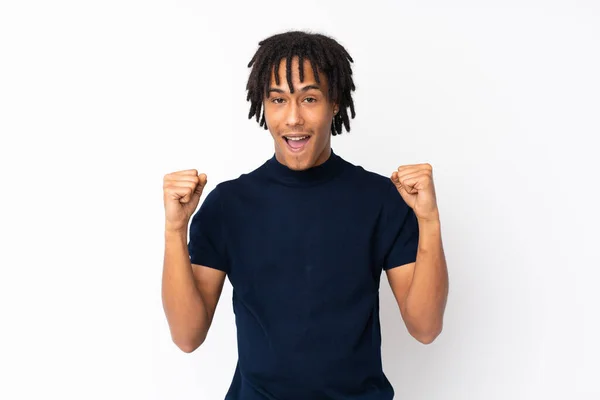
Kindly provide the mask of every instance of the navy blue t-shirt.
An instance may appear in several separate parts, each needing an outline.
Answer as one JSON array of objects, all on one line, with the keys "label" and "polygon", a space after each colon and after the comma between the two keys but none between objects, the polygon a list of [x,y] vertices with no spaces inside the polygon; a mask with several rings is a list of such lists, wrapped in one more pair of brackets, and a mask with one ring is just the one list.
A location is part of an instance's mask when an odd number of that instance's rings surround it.
[{"label": "navy blue t-shirt", "polygon": [[237,329],[238,361],[226,400],[376,400],[388,400],[394,397],[393,388],[382,370],[379,310],[379,290],[382,271],[416,261],[419,226],[413,210],[406,204],[389,178],[366,170],[346,161],[332,151],[326,162],[309,170],[295,171],[278,162],[274,156],[252,172],[219,184],[208,194],[191,221],[188,248],[191,262],[225,271],[233,287],[232,299]]}]

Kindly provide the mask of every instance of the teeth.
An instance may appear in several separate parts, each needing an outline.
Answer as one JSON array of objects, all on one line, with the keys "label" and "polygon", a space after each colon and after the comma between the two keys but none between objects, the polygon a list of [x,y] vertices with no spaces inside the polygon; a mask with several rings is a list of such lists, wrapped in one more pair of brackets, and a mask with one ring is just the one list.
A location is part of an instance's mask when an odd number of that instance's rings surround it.
[{"label": "teeth", "polygon": [[288,140],[292,140],[297,141],[302,140],[308,137],[306,136],[302,137],[288,137]]}]

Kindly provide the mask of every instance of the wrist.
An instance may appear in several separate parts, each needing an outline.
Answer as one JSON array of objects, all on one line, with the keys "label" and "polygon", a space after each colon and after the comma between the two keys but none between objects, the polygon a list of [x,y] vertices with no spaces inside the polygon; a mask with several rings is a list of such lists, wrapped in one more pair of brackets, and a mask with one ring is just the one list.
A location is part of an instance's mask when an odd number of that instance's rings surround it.
[{"label": "wrist", "polygon": [[440,225],[440,221],[439,214],[435,216],[426,218],[417,218],[418,223],[419,227],[439,227]]},{"label": "wrist", "polygon": [[187,238],[187,224],[182,225],[184,226],[178,225],[172,225],[167,223],[165,226],[165,236],[171,237],[186,236]]}]

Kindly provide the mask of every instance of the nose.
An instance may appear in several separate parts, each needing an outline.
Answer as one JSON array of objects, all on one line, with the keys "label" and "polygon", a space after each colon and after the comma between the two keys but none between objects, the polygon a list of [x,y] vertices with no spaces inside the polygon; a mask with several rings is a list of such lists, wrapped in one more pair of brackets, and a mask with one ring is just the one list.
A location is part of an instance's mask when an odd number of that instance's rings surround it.
[{"label": "nose", "polygon": [[292,101],[289,104],[287,115],[286,122],[288,126],[299,126],[303,125],[304,121],[302,115],[302,111],[299,105]]}]

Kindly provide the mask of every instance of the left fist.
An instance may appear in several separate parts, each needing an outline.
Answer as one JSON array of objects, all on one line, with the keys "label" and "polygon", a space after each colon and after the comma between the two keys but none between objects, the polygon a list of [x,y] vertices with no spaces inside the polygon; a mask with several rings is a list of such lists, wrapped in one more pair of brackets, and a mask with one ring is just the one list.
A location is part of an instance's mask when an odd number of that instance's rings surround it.
[{"label": "left fist", "polygon": [[400,166],[397,170],[392,173],[391,178],[403,199],[414,211],[418,219],[422,221],[430,221],[439,219],[439,215],[434,185],[433,180],[432,167],[429,163],[417,164]]}]

